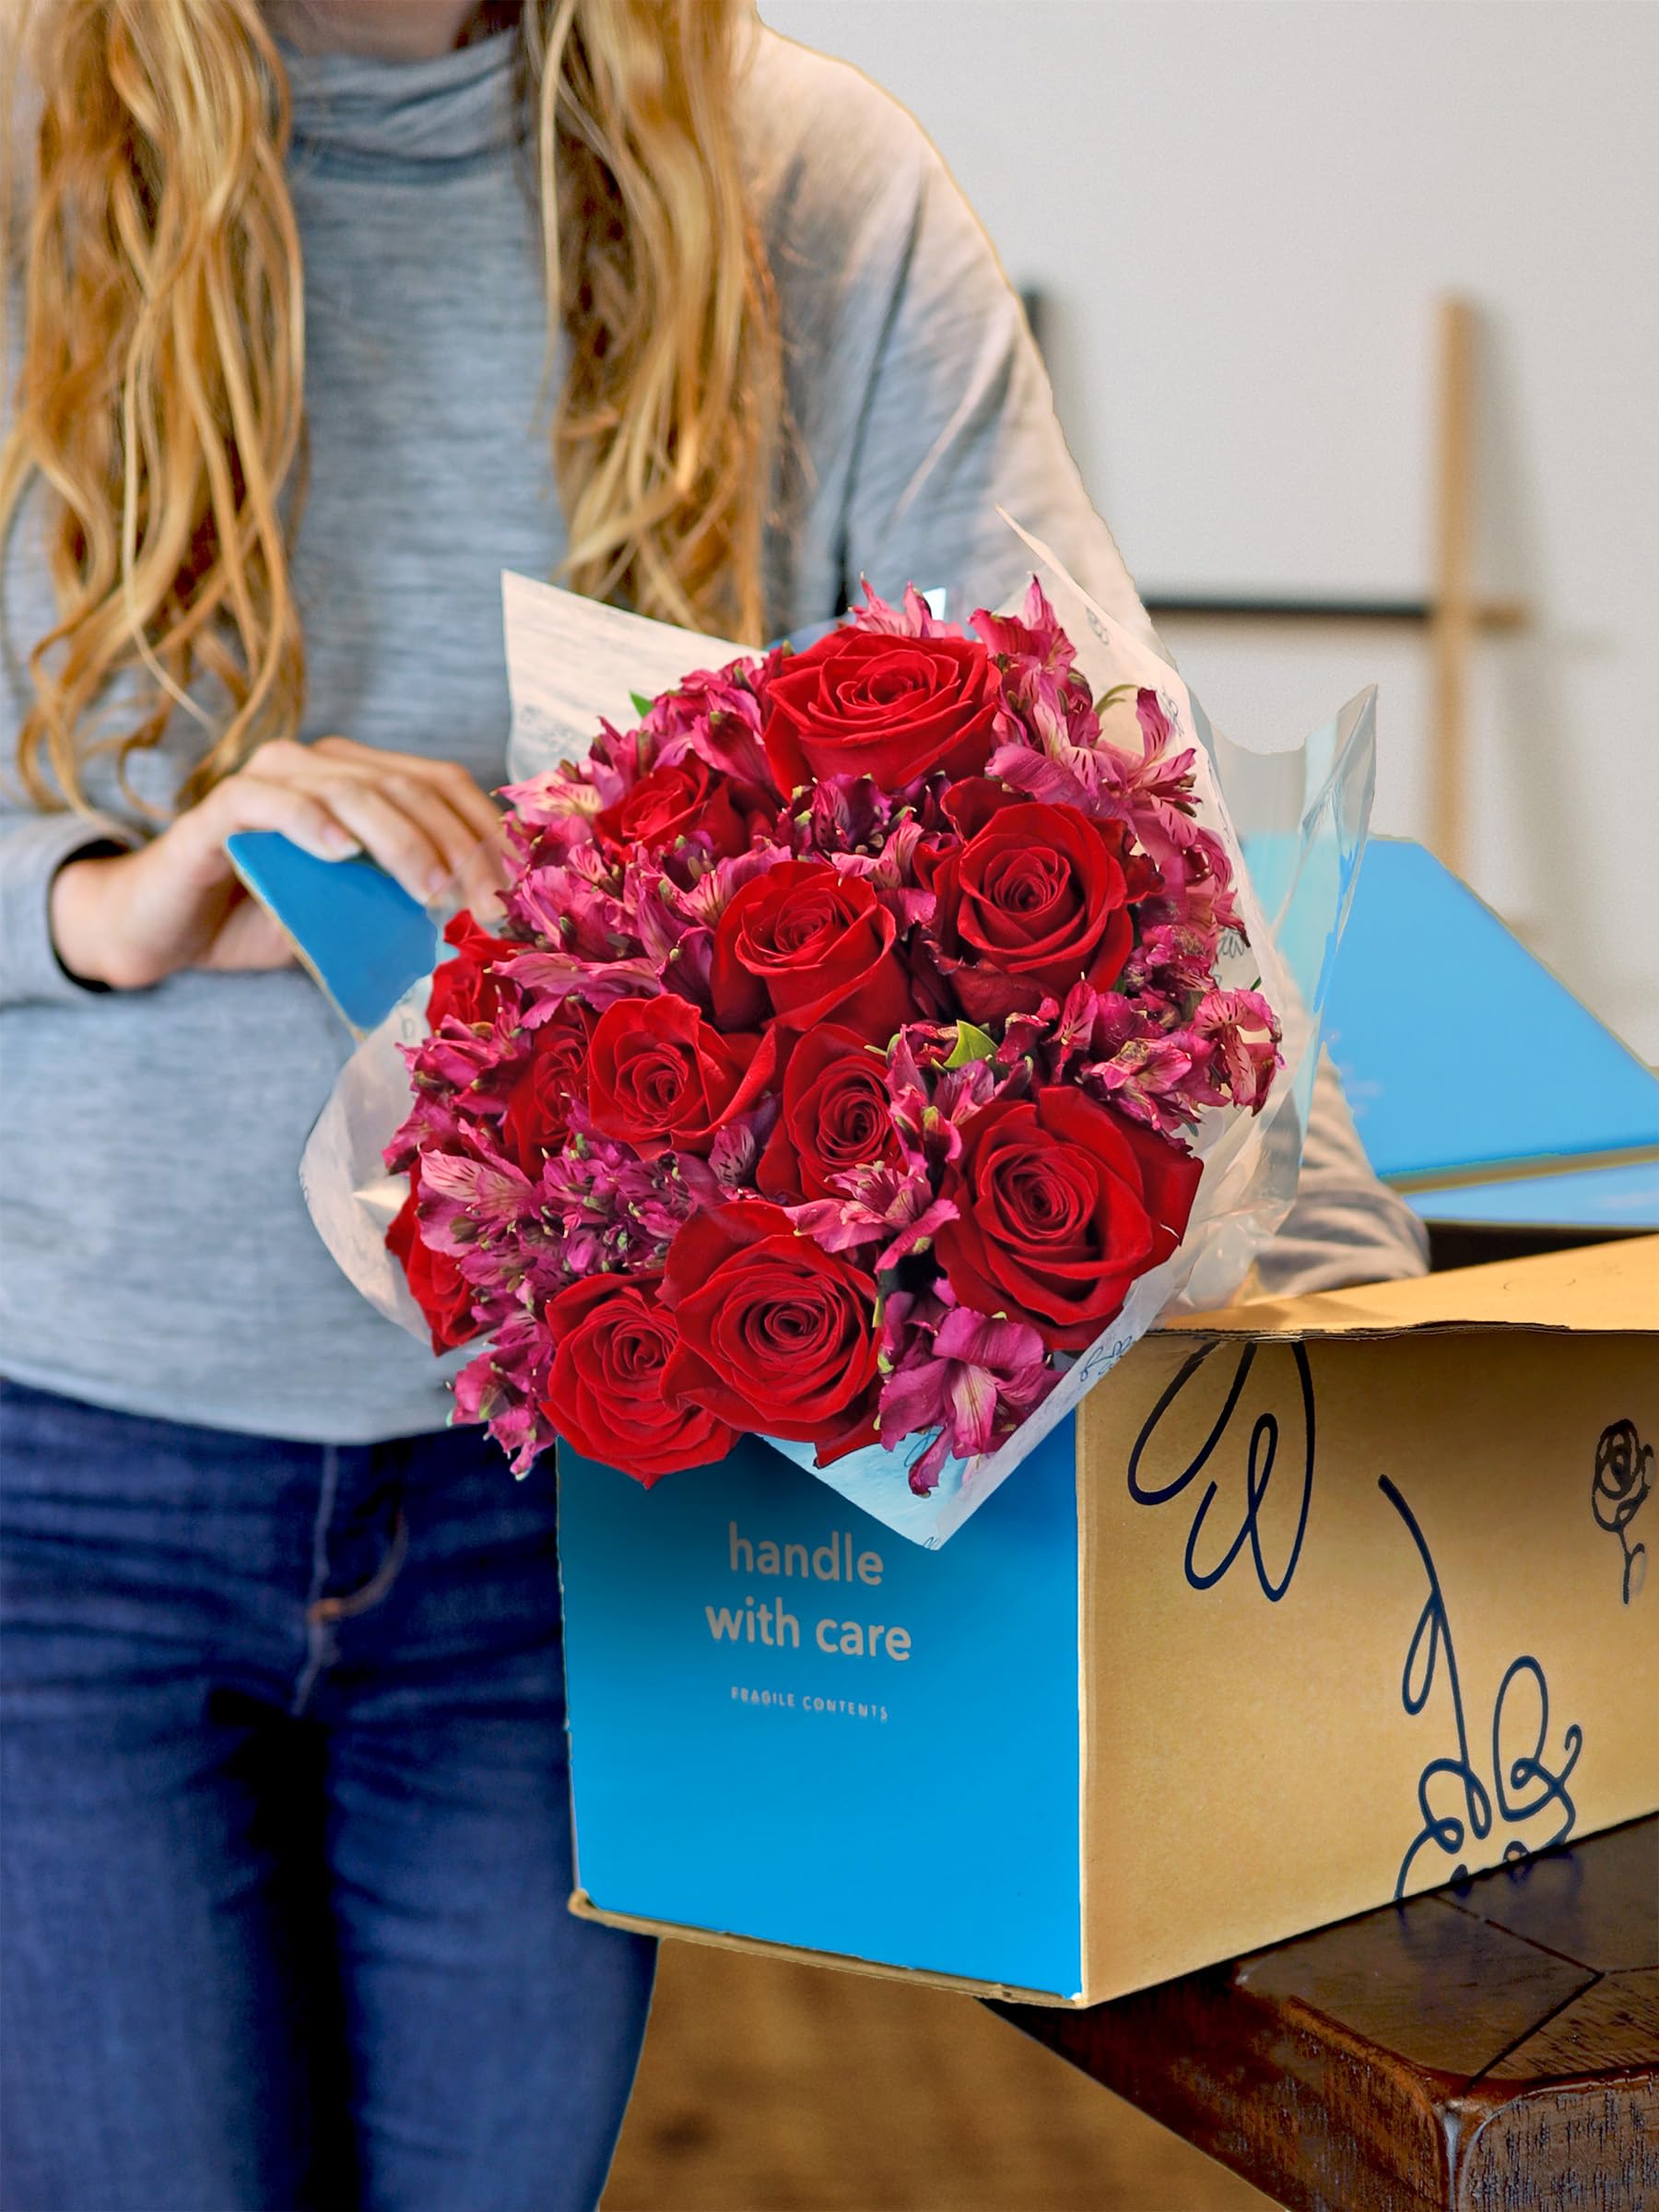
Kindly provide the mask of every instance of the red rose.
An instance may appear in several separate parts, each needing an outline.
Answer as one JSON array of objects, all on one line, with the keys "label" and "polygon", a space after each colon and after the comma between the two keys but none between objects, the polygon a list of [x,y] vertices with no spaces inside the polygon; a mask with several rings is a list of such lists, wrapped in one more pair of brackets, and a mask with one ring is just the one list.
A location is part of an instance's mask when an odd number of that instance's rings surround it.
[{"label": "red rose", "polygon": [[489,971],[489,962],[520,949],[485,931],[465,909],[446,924],[442,936],[457,950],[434,971],[428,1001],[428,1028],[436,1032],[444,1016],[453,1016],[469,1028],[492,1024],[506,989]]},{"label": "red rose", "polygon": [[993,719],[1000,700],[999,681],[985,646],[976,640],[954,637],[916,639],[857,629],[841,629],[785,662],[770,681],[762,738],[775,779],[785,795],[816,780],[840,775],[870,776],[883,792],[897,793],[939,768],[956,777],[982,770],[991,749]]},{"label": "red rose", "polygon": [[453,1256],[428,1246],[421,1236],[418,1217],[418,1165],[410,1173],[410,1192],[386,1231],[384,1242],[403,1267],[407,1284],[428,1324],[433,1351],[439,1355],[471,1340],[479,1331],[472,1311],[473,1292]]},{"label": "red rose", "polygon": [[894,949],[897,923],[866,881],[820,863],[792,861],[781,863],[738,889],[716,925],[711,981],[715,1017],[724,1029],[748,1029],[774,1013],[789,1030],[808,1030],[830,1018],[883,1046],[912,1014],[912,988]]},{"label": "red rose", "polygon": [[667,1256],[663,1301],[672,1309],[680,1337],[663,1382],[665,1396],[695,1404],[739,1430],[820,1443],[820,1456],[873,1439],[877,1362],[874,1314],[876,1285],[852,1263],[797,1234],[781,1208],[752,1199],[692,1216],[677,1232]]},{"label": "red rose", "polygon": [[706,1157],[720,1128],[763,1097],[775,1069],[776,1041],[769,1035],[721,1035],[688,1000],[666,994],[656,997],[620,999],[605,1009],[594,1025],[587,1060],[587,1108],[594,1127],[600,1135],[628,1142],[648,1158],[669,1148]]},{"label": "red rose", "polygon": [[538,1178],[545,1158],[560,1150],[568,1135],[570,1109],[574,1100],[586,1094],[588,1050],[594,1018],[588,1010],[568,998],[553,1018],[533,1033],[533,1052],[509,1093],[501,1127],[502,1150],[533,1180]]},{"label": "red rose", "polygon": [[939,1228],[935,1243],[938,1262],[960,1302],[980,1312],[1030,1319],[1050,1348],[1079,1350],[1091,1344],[1121,1307],[1133,1281],[1172,1253],[1185,1230],[1200,1173],[1200,1161],[1173,1144],[1066,1088],[1044,1088],[1030,1100],[993,1102],[964,1123],[962,1153],[946,1173],[940,1194],[957,1205],[959,1218]]},{"label": "red rose", "polygon": [[697,831],[708,834],[717,853],[733,856],[747,849],[747,830],[724,778],[716,779],[707,763],[695,754],[688,754],[677,763],[655,768],[639,779],[623,798],[594,817],[595,833],[609,849],[621,853],[641,844],[658,854]]},{"label": "red rose", "polygon": [[767,1197],[787,1205],[842,1194],[830,1178],[859,1167],[898,1163],[901,1154],[882,1065],[857,1035],[835,1025],[809,1031],[796,1046],[784,1075],[780,1118],[759,1160],[757,1181]]},{"label": "red rose", "polygon": [[[1099,823],[1069,805],[999,804],[974,835],[936,860],[930,874],[936,902],[934,924],[943,969],[965,1015],[974,1022],[1002,1021],[1014,1012],[1035,1012],[1046,995],[1060,999],[1079,981],[1103,991],[1116,979],[1134,943],[1118,825]],[[975,819],[972,812],[958,815],[966,830]]]},{"label": "red rose", "polygon": [[677,1340],[674,1320],[655,1300],[661,1276],[598,1276],[570,1285],[552,1299],[545,1312],[557,1345],[542,1407],[564,1441],[584,1455],[613,1466],[650,1487],[663,1475],[718,1460],[731,1448],[734,1431],[699,1407],[670,1403],[664,1397],[664,1374]]}]

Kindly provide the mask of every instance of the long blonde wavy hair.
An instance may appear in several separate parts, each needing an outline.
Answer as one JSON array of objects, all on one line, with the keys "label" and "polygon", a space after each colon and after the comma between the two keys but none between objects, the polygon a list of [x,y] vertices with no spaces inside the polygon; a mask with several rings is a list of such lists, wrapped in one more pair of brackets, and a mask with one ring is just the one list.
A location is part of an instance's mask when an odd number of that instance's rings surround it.
[{"label": "long blonde wavy hair", "polygon": [[[305,342],[300,245],[284,174],[290,112],[284,70],[257,0],[46,0],[29,23],[29,71],[40,101],[23,252],[21,373],[0,467],[0,540],[32,483],[44,494],[58,621],[29,654],[35,698],[19,734],[18,770],[36,804],[84,806],[87,763],[111,754],[124,782],[134,753],[157,744],[175,710],[203,721],[203,752],[178,795],[189,804],[269,737],[297,734],[304,703],[304,644],[289,580],[289,551],[302,488]],[[519,76],[533,127],[549,307],[548,363],[562,323],[571,342],[549,432],[570,547],[560,581],[643,613],[756,641],[762,634],[761,544],[779,426],[782,385],[775,302],[738,163],[733,97],[750,0],[523,0]],[[100,732],[95,720],[110,678],[130,669],[147,675],[137,721]],[[229,712],[211,724],[189,691],[202,674],[222,685]],[[20,0],[0,0],[13,14],[5,38],[21,42]]]}]

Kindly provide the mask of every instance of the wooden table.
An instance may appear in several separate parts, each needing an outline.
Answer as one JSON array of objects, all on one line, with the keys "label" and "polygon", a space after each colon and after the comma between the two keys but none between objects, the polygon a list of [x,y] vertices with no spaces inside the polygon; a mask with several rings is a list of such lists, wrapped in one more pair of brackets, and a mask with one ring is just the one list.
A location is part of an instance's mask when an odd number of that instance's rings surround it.
[{"label": "wooden table", "polygon": [[[1651,1818],[1086,2012],[998,2006],[1019,2027],[1297,2212],[1659,2212],[1659,1818]],[[1659,1685],[1639,1692],[1653,1699],[1659,1727]]]}]

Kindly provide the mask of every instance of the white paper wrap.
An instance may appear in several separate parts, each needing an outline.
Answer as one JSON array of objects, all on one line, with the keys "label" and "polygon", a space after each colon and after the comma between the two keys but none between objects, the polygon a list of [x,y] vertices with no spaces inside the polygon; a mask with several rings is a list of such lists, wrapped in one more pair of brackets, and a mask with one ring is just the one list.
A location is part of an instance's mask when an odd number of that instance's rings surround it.
[{"label": "white paper wrap", "polygon": [[[1250,940],[1223,948],[1222,988],[1261,988],[1282,1018],[1285,1064],[1261,1116],[1214,1112],[1194,1140],[1205,1168],[1185,1239],[1175,1255],[1136,1283],[1120,1313],[1020,1429],[992,1454],[946,1464],[936,1488],[924,1498],[910,1491],[905,1470],[926,1442],[919,1436],[893,1453],[876,1445],[818,1470],[810,1447],[770,1439],[775,1448],[897,1533],[930,1548],[943,1544],[1165,1312],[1219,1306],[1238,1292],[1260,1250],[1282,1222],[1294,1194],[1317,1057],[1322,1007],[1368,827],[1374,772],[1374,689],[1360,694],[1300,747],[1260,755],[1234,746],[1214,730],[1175,670],[1090,600],[1040,542],[1018,531],[1096,697],[1124,683],[1158,692],[1173,725],[1172,749],[1197,747],[1197,796],[1205,820],[1227,839]],[[516,782],[583,753],[602,716],[622,726],[635,719],[630,694],[654,695],[699,666],[720,665],[745,649],[619,612],[515,575],[504,576],[503,594],[512,724],[508,772]],[[381,1151],[408,1109],[407,1072],[396,1048],[424,1034],[424,980],[359,1044],[309,1140],[300,1172],[307,1202],[322,1237],[347,1275],[379,1311],[423,1338],[425,1324],[382,1238],[407,1185],[385,1173]]]}]

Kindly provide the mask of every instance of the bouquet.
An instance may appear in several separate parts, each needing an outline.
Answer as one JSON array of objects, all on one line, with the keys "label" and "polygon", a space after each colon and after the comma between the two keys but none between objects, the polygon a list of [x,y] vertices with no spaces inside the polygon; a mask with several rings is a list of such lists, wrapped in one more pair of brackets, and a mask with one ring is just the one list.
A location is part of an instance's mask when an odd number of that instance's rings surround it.
[{"label": "bouquet", "polygon": [[649,1486],[759,1434],[821,1466],[874,1447],[917,1496],[1014,1437],[1182,1241],[1216,1127],[1260,1113],[1280,1066],[1281,1013],[1260,988],[1228,985],[1246,940],[1235,859],[1172,697],[1131,679],[1095,694],[1037,578],[1018,611],[947,624],[912,589],[897,607],[877,597],[806,649],[738,657],[634,702],[634,726],[603,724],[585,754],[510,787],[503,912],[492,928],[458,913],[406,1060],[412,1102],[383,1159],[406,1187],[386,1236],[439,1351],[482,1340],[454,1382],[457,1418],[487,1423],[522,1473],[556,1437]]}]

